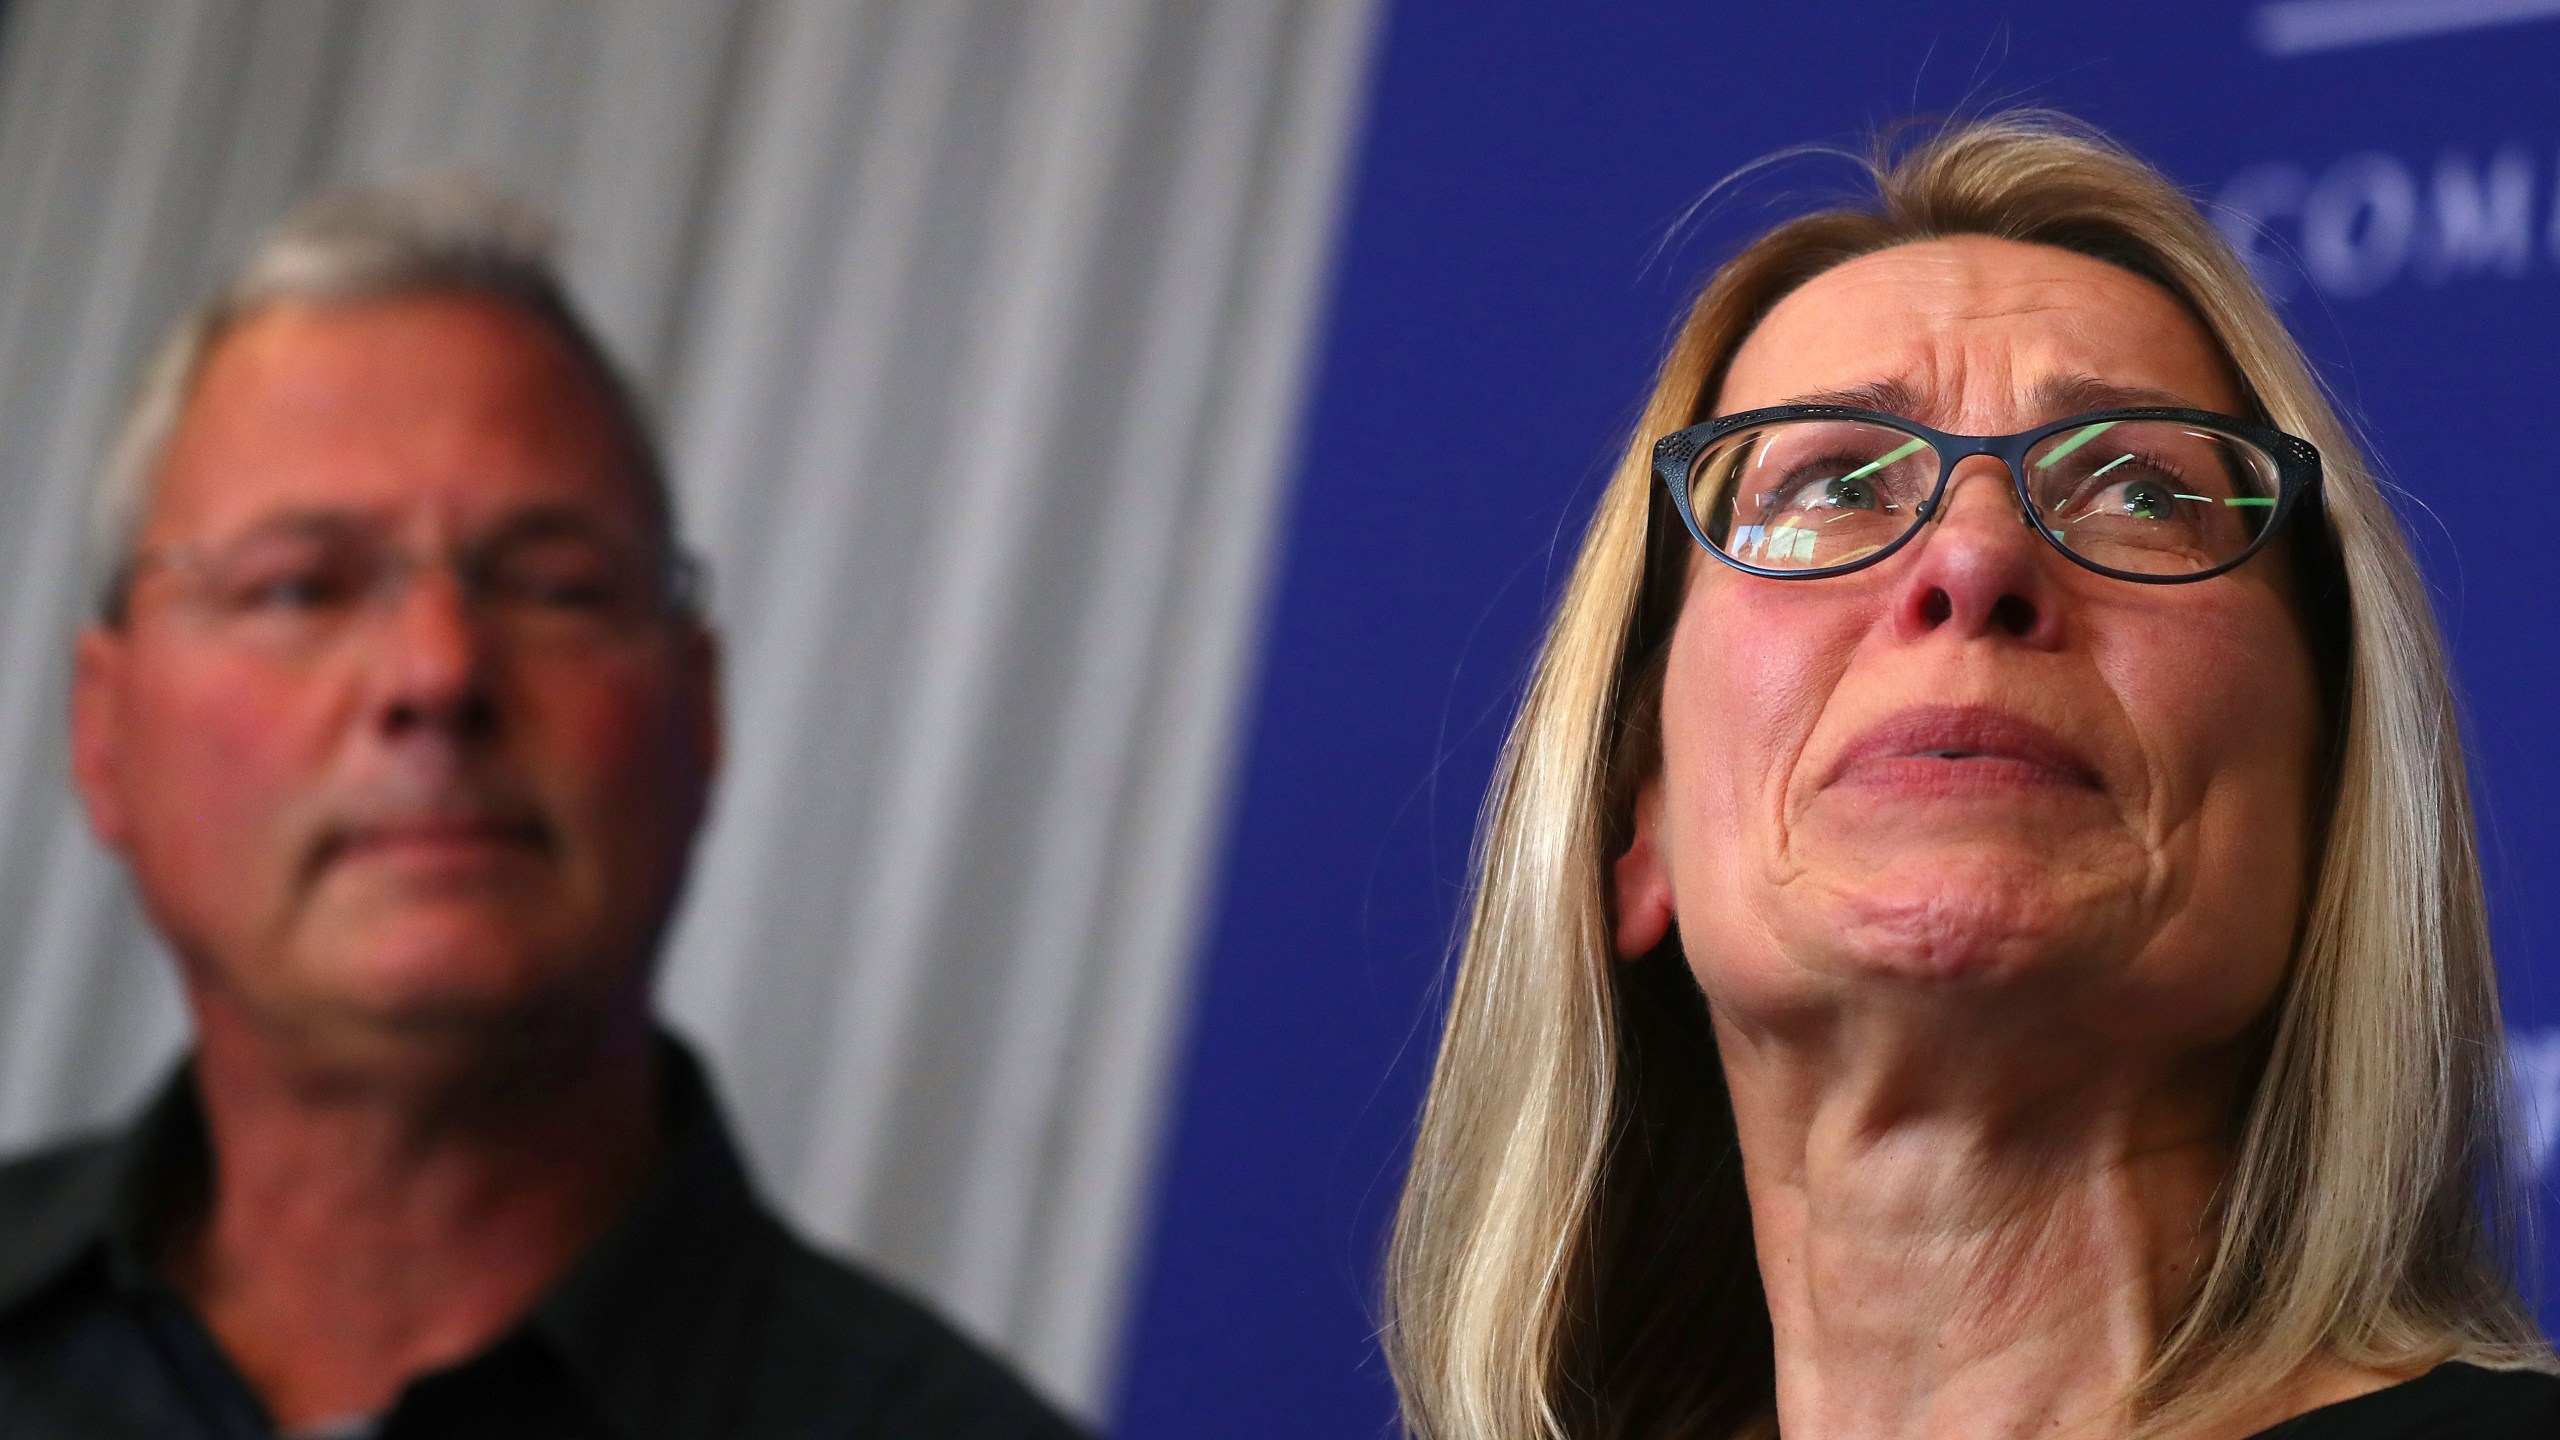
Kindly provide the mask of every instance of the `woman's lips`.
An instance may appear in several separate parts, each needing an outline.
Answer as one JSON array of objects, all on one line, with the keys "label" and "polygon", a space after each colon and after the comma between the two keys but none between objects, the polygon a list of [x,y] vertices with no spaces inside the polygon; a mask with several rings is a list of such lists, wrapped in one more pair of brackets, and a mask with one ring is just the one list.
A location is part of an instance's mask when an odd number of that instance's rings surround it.
[{"label": "woman's lips", "polygon": [[1984,706],[1922,706],[1899,712],[1859,734],[1836,759],[1825,785],[1916,787],[1941,791],[1984,786],[2023,786],[2103,793],[2106,784],[2094,763],[2052,731],[2011,713]]}]

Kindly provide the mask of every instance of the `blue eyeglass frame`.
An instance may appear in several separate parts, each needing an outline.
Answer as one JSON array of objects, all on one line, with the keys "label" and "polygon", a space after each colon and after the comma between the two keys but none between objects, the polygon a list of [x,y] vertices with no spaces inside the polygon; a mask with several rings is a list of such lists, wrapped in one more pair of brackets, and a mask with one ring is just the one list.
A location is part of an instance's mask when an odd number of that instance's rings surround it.
[{"label": "blue eyeglass frame", "polygon": [[[1811,404],[1768,407],[1712,419],[1663,436],[1654,446],[1653,467],[1688,533],[1701,549],[1741,573],[1781,580],[1817,579],[1850,573],[1883,562],[1909,543],[1935,517],[1959,462],[1978,456],[1995,456],[2007,466],[2023,522],[2070,562],[2107,577],[2143,584],[2180,584],[2204,580],[2232,571],[2262,551],[2304,497],[2319,495],[2323,467],[2316,447],[2298,437],[2229,415],[2177,407],[2124,407],[2083,413],[2004,436],[1967,436],[1943,432],[1894,414],[1851,407]],[[2124,421],[2167,421],[2209,430],[2257,447],[2276,461],[2278,489],[2274,513],[2245,550],[2229,561],[2207,569],[2174,574],[2127,571],[2100,564],[2071,550],[2037,521],[2035,502],[2024,474],[2026,456],[2041,440],[2084,426]],[[1839,565],[1802,569],[1771,569],[1746,563],[1712,543],[1691,507],[1690,482],[1697,461],[1717,439],[1757,426],[1793,420],[1852,420],[1897,431],[1927,443],[1941,459],[1941,475],[1904,534],[1872,553]]]}]

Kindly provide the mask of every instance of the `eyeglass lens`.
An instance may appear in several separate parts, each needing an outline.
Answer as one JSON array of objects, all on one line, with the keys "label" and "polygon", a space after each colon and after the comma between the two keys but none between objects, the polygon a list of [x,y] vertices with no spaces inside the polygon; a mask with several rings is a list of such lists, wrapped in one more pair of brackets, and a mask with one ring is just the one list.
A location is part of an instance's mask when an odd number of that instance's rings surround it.
[{"label": "eyeglass lens", "polygon": [[[2026,488],[2037,525],[2065,550],[2105,569],[2145,575],[2178,575],[2214,569],[2246,555],[2275,516],[2280,487],[2275,457],[2240,437],[2179,421],[2098,421],[2048,435],[2024,456]],[[1697,457],[1691,469],[1691,511],[1714,546],[1747,566],[1767,570],[1816,570],[1852,564],[1898,541],[1921,522],[1921,510],[1936,488],[1945,463],[1930,442],[1886,426],[1851,420],[1801,419],[1772,422],[1721,438]]]}]

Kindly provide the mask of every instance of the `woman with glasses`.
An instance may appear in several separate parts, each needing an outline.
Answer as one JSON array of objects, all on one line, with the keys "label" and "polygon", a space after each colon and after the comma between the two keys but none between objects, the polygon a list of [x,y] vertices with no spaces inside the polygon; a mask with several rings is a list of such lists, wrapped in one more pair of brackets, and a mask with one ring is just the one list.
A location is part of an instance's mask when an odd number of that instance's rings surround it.
[{"label": "woman with glasses", "polygon": [[2560,1436],[2560,1377],[2506,1268],[2500,1025],[2454,709],[2422,582],[2380,491],[2260,290],[2193,205],[2140,160],[2062,121],[2027,114],[1958,127],[1874,165],[1875,201],[1781,224],[1717,271],[1686,322],[1591,528],[1506,751],[1480,846],[1474,912],[1389,1266],[1390,1345],[1411,1433],[1436,1440],[1749,1436],[2542,1437]]}]

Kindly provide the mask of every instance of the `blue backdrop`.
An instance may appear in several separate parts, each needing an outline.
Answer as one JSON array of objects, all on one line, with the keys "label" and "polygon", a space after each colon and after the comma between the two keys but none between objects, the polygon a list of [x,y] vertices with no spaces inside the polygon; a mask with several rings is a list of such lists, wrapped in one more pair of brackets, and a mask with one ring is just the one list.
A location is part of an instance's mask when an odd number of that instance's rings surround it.
[{"label": "blue backdrop", "polygon": [[[1810,140],[1850,142],[1899,117],[2019,103],[2055,104],[2104,125],[2195,189],[2262,220],[2265,262],[2293,323],[2405,494],[2456,647],[2485,811],[2498,940],[2530,1087],[2560,1084],[2560,775],[2549,578],[2560,566],[2551,421],[2560,413],[2560,17],[2422,33],[2462,9],[2560,12],[2560,5],[2311,0],[2280,6],[2156,2],[2139,7],[1848,4],[1506,7],[1412,0],[1391,13],[1350,203],[1226,861],[1119,1413],[1126,1440],[1377,1435],[1393,1413],[1373,1337],[1374,1266],[1435,1037],[1436,1007],[1476,805],[1539,624],[1683,298],[1766,209],[1724,208],[1665,244],[1674,222],[1715,179],[1768,150]],[[2419,33],[2356,37],[2357,18],[2411,21]]]}]

